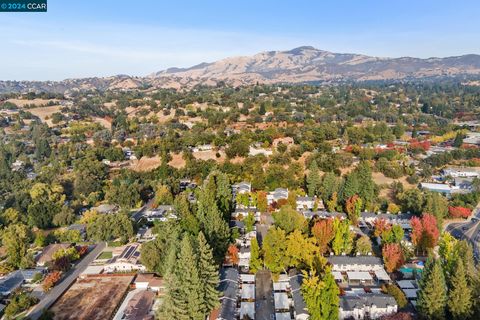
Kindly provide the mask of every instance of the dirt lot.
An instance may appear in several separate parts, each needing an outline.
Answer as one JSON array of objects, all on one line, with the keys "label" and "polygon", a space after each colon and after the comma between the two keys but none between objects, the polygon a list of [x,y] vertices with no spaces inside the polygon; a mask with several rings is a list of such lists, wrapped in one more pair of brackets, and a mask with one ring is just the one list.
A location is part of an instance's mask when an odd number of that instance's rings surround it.
[{"label": "dirt lot", "polygon": [[131,168],[135,171],[140,172],[144,172],[152,170],[158,168],[161,164],[161,157],[159,156],[148,158],[150,157],[143,157],[139,160],[134,160],[132,163]]},{"label": "dirt lot", "polygon": [[54,99],[50,100],[37,98],[37,99],[30,100],[26,99],[8,99],[9,102],[13,103],[19,107],[22,107],[26,105],[34,105],[36,106],[47,105],[49,101],[58,102],[58,100]]},{"label": "dirt lot", "polygon": [[172,160],[169,163],[169,165],[177,169],[180,169],[186,166],[186,162],[183,158],[183,153],[177,153],[179,154],[173,153],[171,153]]},{"label": "dirt lot", "polygon": [[225,153],[223,151],[219,151],[217,152],[221,155],[220,156],[218,159],[216,156],[217,151],[213,150],[208,150],[210,151],[202,151],[194,152],[192,153],[195,158],[198,159],[206,161],[209,160],[214,160],[219,163],[224,162],[226,157]]},{"label": "dirt lot", "polygon": [[94,122],[98,123],[107,129],[109,129],[110,130],[112,125],[111,122],[103,118],[98,117],[94,117],[93,120]]},{"label": "dirt lot", "polygon": [[[60,112],[61,106],[57,105],[58,106],[51,106],[43,107],[28,109],[27,111],[31,112],[34,115],[40,118],[42,122],[47,122],[48,126],[52,126],[53,124],[50,119],[53,113]],[[49,118],[48,120],[45,118]]]},{"label": "dirt lot", "polygon": [[134,276],[125,274],[126,275],[119,275],[103,276],[99,275],[77,280],[63,295],[53,306],[51,309],[55,314],[54,319],[58,320],[83,319],[96,320],[111,319],[117,307],[121,302],[130,284],[133,280]]}]

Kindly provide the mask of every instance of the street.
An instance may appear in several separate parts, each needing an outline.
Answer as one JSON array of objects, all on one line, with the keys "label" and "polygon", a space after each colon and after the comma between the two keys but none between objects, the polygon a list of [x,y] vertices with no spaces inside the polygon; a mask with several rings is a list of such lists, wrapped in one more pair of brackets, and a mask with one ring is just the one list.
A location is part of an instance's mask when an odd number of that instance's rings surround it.
[{"label": "street", "polygon": [[480,257],[480,248],[479,244],[480,240],[480,203],[473,211],[471,217],[467,221],[463,222],[450,223],[445,229],[447,231],[452,234],[455,238],[469,241],[473,247],[474,258],[478,261]]},{"label": "street", "polygon": [[256,288],[255,315],[255,319],[262,320],[273,320],[275,316],[274,307],[273,287],[271,275],[270,271],[265,270],[257,271],[256,278]]},{"label": "street", "polygon": [[56,300],[70,287],[77,278],[96,257],[102,252],[107,243],[103,242],[96,245],[94,249],[89,252],[74,268],[67,272],[66,277],[58,284],[50,290],[47,294],[43,296],[39,303],[32,308],[27,315],[31,320],[36,320],[42,315],[43,311],[51,307]]}]

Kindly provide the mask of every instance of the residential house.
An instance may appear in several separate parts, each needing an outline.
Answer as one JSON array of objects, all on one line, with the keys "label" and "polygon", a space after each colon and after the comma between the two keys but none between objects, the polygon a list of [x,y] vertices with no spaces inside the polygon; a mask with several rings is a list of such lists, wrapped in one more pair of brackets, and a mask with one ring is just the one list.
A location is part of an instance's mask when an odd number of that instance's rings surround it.
[{"label": "residential house", "polygon": [[12,272],[5,276],[0,279],[0,295],[7,297],[13,292],[20,287],[25,283],[29,283],[32,282],[36,274],[45,272],[43,269],[24,269],[22,270],[17,270]]},{"label": "residential house", "polygon": [[141,289],[150,290],[158,293],[159,294],[164,294],[165,290],[165,284],[162,278],[158,277],[153,274],[149,273],[141,273],[136,276],[136,277],[134,281],[135,287],[139,289]]},{"label": "residential house", "polygon": [[174,207],[171,205],[162,205],[150,210],[146,210],[143,215],[149,223],[150,222],[159,221],[163,222],[168,220],[171,219],[177,219],[176,213]]},{"label": "residential house", "polygon": [[323,202],[322,200],[315,197],[302,196],[298,196],[296,199],[297,208],[295,208],[299,211],[313,211],[315,208],[316,205],[318,207],[315,209],[323,210],[324,208]]},{"label": "residential house", "polygon": [[301,287],[303,280],[303,274],[297,274],[296,271],[292,270],[291,276],[289,281],[291,289],[291,293],[293,302],[294,318],[296,320],[308,320],[309,316],[306,305],[301,292]]},{"label": "residential house", "polygon": [[53,261],[53,256],[57,251],[61,250],[65,250],[71,247],[71,243],[54,243],[56,244],[51,244],[45,247],[39,255],[37,255],[35,259],[37,266],[44,266],[50,262]]},{"label": "residential house", "polygon": [[349,271],[352,272],[356,271],[361,272],[374,272],[378,270],[384,270],[383,262],[381,258],[372,256],[328,256],[328,261],[332,266],[332,271],[345,272]]},{"label": "residential house", "polygon": [[270,205],[274,203],[275,202],[277,202],[282,199],[288,199],[288,195],[289,195],[288,189],[282,188],[278,188],[273,191],[268,193],[267,196],[267,204]]},{"label": "residential house", "polygon": [[237,320],[237,305],[239,290],[239,274],[237,269],[233,268],[225,268],[220,270],[220,281],[218,289],[222,295],[220,299],[221,305],[216,319],[221,320]]},{"label": "residential house", "polygon": [[398,305],[393,297],[389,295],[378,293],[361,293],[359,294],[345,295],[340,297],[339,310],[339,319],[378,319],[384,316],[396,313],[398,309]]},{"label": "residential house", "polygon": [[110,214],[115,213],[117,212],[119,208],[117,205],[109,204],[102,204],[100,205],[91,209],[94,210],[98,213],[101,214]]},{"label": "residential house", "polygon": [[451,166],[453,167],[448,167],[442,170],[443,175],[445,176],[449,176],[453,178],[460,178],[458,177],[465,178],[471,178],[480,177],[480,171],[476,169],[472,168],[464,167],[455,167]]},{"label": "residential house", "polygon": [[145,266],[141,264],[140,259],[140,243],[133,243],[125,246],[121,254],[112,258],[104,267],[105,273],[123,272],[142,271],[140,272],[146,271]]},{"label": "residential house", "polygon": [[233,195],[248,193],[250,193],[252,189],[251,187],[251,183],[247,182],[239,182],[241,183],[233,184],[232,187],[232,191]]}]

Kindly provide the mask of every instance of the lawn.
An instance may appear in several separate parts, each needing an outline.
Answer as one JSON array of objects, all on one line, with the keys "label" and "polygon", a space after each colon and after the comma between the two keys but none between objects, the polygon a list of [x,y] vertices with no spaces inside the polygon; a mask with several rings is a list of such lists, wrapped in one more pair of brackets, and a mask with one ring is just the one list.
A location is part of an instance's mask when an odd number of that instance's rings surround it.
[{"label": "lawn", "polygon": [[113,256],[111,251],[103,251],[98,257],[97,259],[111,259],[112,257]]}]

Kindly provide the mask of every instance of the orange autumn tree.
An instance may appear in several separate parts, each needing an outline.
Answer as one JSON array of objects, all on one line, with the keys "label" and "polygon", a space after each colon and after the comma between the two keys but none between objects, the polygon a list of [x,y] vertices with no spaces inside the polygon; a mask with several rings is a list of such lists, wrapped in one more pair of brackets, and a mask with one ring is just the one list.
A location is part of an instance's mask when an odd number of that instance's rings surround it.
[{"label": "orange autumn tree", "polygon": [[398,270],[404,263],[404,257],[402,249],[400,245],[401,244],[394,243],[390,243],[392,244],[385,244],[382,249],[382,254],[384,262],[386,269],[388,272],[392,272]]},{"label": "orange autumn tree", "polygon": [[227,255],[230,262],[234,265],[238,265],[239,261],[239,250],[237,246],[233,244],[230,244],[228,248]]},{"label": "orange autumn tree", "polygon": [[50,290],[60,279],[61,277],[61,272],[59,271],[52,271],[54,272],[50,272],[45,278],[42,285],[44,291],[46,292]]},{"label": "orange autumn tree", "polygon": [[328,244],[333,240],[334,236],[334,232],[332,219],[323,219],[316,222],[315,223],[312,228],[311,231],[315,238],[318,245],[319,249],[322,254],[326,252],[328,248]]},{"label": "orange autumn tree", "polygon": [[436,219],[433,215],[429,214],[424,214],[421,218],[415,217],[411,218],[410,222],[412,229],[411,235],[412,241],[416,248],[417,252],[425,253],[426,251],[435,247],[438,241],[440,233],[438,229]]}]

